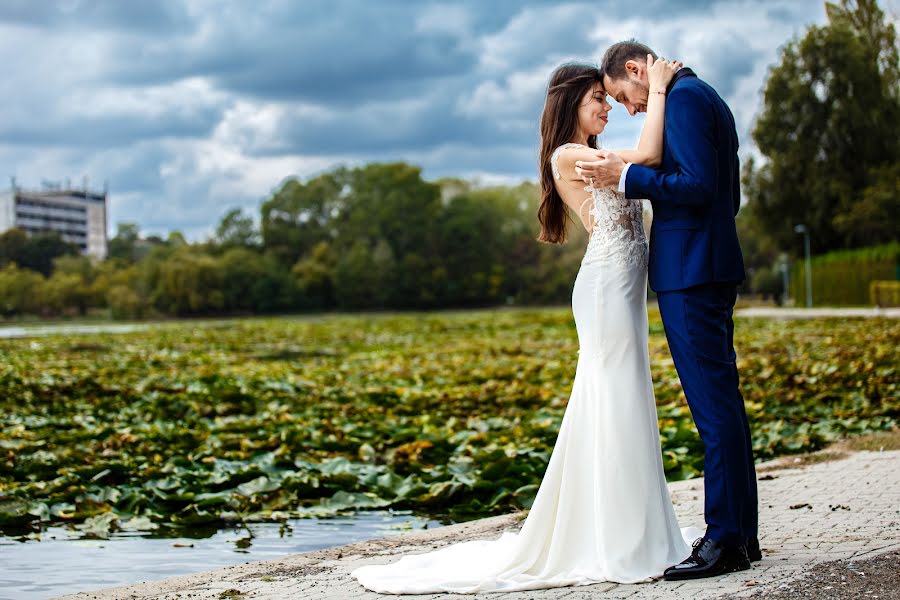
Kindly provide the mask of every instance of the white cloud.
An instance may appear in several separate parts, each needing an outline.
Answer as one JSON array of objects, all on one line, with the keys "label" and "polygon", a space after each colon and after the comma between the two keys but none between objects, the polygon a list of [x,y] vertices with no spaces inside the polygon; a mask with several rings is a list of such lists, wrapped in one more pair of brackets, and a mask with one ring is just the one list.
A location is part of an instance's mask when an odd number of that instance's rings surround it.
[{"label": "white cloud", "polygon": [[467,39],[472,33],[471,15],[465,6],[449,4],[436,4],[425,7],[415,20],[416,31],[425,34],[448,34]]},{"label": "white cloud", "polygon": [[511,71],[502,77],[480,82],[470,94],[459,98],[457,107],[461,114],[470,117],[485,117],[498,120],[497,125],[502,128],[505,121],[512,119],[527,119],[535,121],[535,114],[528,114],[537,106],[541,106],[550,74],[556,65],[552,63],[544,63],[530,69],[521,71]]},{"label": "white cloud", "polygon": [[[584,50],[584,36],[594,18],[591,9],[582,4],[568,3],[553,6],[524,7],[520,13],[514,16],[502,30],[483,37],[480,43],[480,67],[482,71],[495,73],[530,67],[535,62],[554,62],[560,57]],[[581,58],[591,60],[590,55]]]}]

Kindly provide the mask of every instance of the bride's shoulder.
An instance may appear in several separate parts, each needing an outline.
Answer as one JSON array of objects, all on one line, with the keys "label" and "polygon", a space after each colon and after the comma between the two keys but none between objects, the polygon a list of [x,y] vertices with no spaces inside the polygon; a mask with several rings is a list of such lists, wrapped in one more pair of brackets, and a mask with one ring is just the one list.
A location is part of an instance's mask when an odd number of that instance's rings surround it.
[{"label": "bride's shoulder", "polygon": [[565,149],[574,148],[590,148],[587,146],[579,143],[569,142],[558,146],[553,153],[557,153]]},{"label": "bride's shoulder", "polygon": [[582,144],[578,143],[569,142],[556,147],[552,154],[552,159],[557,160],[560,154],[564,152],[573,150],[578,149],[590,149],[589,147]]},{"label": "bride's shoulder", "polygon": [[[573,170],[575,162],[579,160],[590,160],[595,158],[594,155],[598,150],[582,144],[570,142],[561,145],[556,148],[551,155],[550,161],[553,174],[556,179],[561,179],[560,169],[566,171]],[[562,167],[559,166],[562,161]]]}]

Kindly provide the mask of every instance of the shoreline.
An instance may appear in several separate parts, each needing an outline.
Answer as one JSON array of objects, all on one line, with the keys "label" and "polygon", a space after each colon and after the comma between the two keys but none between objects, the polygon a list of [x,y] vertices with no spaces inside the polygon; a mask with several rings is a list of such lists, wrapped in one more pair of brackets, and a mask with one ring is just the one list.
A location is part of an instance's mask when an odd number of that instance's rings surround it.
[{"label": "shoreline", "polygon": [[[803,578],[819,563],[860,557],[874,557],[900,548],[900,450],[848,450],[840,453],[828,449],[807,455],[783,457],[757,465],[760,493],[760,537],[764,558],[750,570],[705,580],[624,585],[607,583],[498,594],[433,594],[404,596],[415,598],[461,598],[530,599],[564,597],[568,600],[600,596],[606,598],[709,598],[757,595]],[[517,531],[524,515],[524,511],[431,529],[415,531],[336,547],[159,580],[60,596],[58,600],[218,599],[229,598],[265,599],[374,598],[387,597],[367,590],[348,574],[358,565],[391,562],[404,554],[421,552],[468,539],[494,539],[505,531]],[[681,527],[702,525],[702,478],[672,482],[669,487]]]}]

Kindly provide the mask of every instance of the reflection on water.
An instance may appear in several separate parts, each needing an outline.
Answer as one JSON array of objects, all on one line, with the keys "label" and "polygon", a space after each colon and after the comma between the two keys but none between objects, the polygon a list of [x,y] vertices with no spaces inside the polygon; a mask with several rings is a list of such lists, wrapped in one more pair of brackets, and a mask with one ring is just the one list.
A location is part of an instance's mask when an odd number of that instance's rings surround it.
[{"label": "reflection on water", "polygon": [[94,333],[125,333],[143,330],[152,326],[159,327],[159,324],[75,324],[69,325],[54,324],[50,325],[21,327],[17,326],[10,326],[0,327],[0,338],[5,339],[29,337],[36,337],[59,334]]},{"label": "reflection on water", "polygon": [[0,600],[30,600],[101,588],[164,578],[246,562],[278,558],[290,553],[305,552],[400,533],[407,530],[440,527],[440,521],[414,517],[409,511],[369,511],[346,517],[297,519],[284,524],[272,523],[248,524],[252,537],[245,528],[218,530],[201,537],[165,538],[146,537],[139,534],[123,534],[103,540],[76,539],[64,528],[52,527],[43,532],[40,541],[22,541],[0,537]]}]

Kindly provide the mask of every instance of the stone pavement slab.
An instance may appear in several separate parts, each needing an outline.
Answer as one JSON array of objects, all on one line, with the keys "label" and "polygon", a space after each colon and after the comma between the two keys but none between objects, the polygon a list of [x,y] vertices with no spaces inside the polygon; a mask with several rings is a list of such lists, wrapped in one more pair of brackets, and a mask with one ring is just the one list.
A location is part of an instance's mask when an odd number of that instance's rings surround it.
[{"label": "stone pavement slab", "polygon": [[[764,597],[803,575],[819,563],[852,558],[861,559],[900,549],[900,451],[856,452],[837,460],[798,464],[790,456],[758,466],[760,501],[760,538],[764,556],[751,570],[698,581],[649,583],[625,585],[608,583],[511,593],[403,595],[409,599],[469,598],[481,600],[596,599],[652,599],[695,600],[749,596]],[[64,596],[62,600],[189,600],[221,599],[288,600],[324,599],[361,600],[386,597],[366,590],[348,575],[357,565],[392,562],[401,554],[418,553],[466,539],[494,539],[504,531],[519,529],[523,512],[331,548],[162,580]],[[670,489],[680,524],[702,526],[703,491],[701,479],[670,483]]]}]

